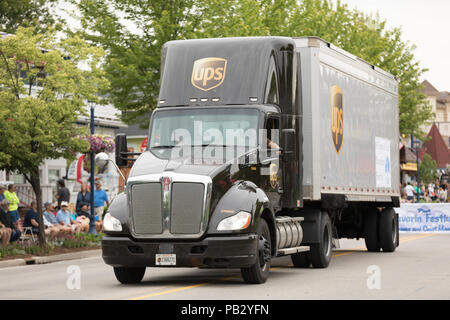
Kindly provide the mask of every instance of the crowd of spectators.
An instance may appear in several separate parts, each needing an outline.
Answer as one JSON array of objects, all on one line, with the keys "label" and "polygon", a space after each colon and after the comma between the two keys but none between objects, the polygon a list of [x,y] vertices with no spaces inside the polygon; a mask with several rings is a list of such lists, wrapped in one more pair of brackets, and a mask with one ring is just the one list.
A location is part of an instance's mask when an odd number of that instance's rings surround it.
[{"label": "crowd of spectators", "polygon": [[[45,202],[42,216],[45,236],[52,241],[64,235],[73,235],[81,233],[88,233],[90,229],[91,215],[90,211],[91,199],[91,193],[86,183],[82,183],[81,190],[78,194],[76,204],[70,202],[70,193],[65,185],[64,180],[58,180],[58,190],[54,193],[57,203]],[[10,184],[6,187],[0,183],[0,239],[2,246],[19,240],[23,234],[31,233],[37,236],[39,233],[39,218],[36,201],[32,201],[28,210],[23,219],[20,219],[19,212],[19,199],[16,193],[14,184]],[[97,180],[94,195],[94,225],[97,232],[101,231],[105,205],[109,206],[108,198],[105,192],[101,188],[101,182]]]},{"label": "crowd of spectators", "polygon": [[441,184],[437,178],[434,183],[431,183],[427,185],[421,182],[410,182],[402,184],[402,202],[412,203],[421,202],[427,203],[436,202],[444,203],[446,202],[450,202],[450,192],[448,192],[449,184],[445,182]]}]

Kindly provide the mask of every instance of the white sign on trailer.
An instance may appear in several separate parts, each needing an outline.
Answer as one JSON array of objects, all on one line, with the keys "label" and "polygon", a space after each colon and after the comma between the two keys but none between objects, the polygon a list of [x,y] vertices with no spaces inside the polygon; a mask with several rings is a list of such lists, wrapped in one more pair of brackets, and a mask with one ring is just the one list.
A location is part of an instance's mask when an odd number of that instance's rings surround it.
[{"label": "white sign on trailer", "polygon": [[375,137],[376,159],[376,187],[391,188],[391,159],[390,144],[390,140],[383,138]]}]

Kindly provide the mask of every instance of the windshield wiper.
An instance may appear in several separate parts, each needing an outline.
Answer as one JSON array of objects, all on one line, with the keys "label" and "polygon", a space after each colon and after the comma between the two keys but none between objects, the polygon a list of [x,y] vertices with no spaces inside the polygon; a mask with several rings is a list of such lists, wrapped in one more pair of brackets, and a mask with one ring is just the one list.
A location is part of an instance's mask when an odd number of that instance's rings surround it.
[{"label": "windshield wiper", "polygon": [[173,148],[177,146],[175,145],[161,145],[159,146],[154,146],[149,148],[152,149],[156,149],[169,148]]}]

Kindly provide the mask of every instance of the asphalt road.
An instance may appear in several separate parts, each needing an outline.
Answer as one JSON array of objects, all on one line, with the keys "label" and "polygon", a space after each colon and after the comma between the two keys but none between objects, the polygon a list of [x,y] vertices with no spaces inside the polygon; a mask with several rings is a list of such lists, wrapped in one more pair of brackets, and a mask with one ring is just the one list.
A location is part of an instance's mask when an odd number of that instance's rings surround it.
[{"label": "asphalt road", "polygon": [[248,285],[243,282],[238,270],[217,269],[161,268],[148,268],[142,284],[122,286],[115,279],[112,268],[104,264],[101,257],[97,257],[40,265],[34,265],[0,269],[0,299],[165,299],[217,299],[222,300],[271,299],[450,299],[450,234],[402,234],[400,247],[393,253],[370,253],[366,251],[363,240],[341,240],[341,248],[335,251],[330,266],[326,269],[303,269],[293,268],[289,258],[279,258],[274,261],[268,281],[261,285]]}]

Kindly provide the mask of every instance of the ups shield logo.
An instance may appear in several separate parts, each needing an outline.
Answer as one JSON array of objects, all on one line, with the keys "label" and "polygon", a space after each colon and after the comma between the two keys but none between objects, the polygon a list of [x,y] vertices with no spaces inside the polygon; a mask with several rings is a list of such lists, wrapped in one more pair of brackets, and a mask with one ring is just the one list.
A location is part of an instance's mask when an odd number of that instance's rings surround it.
[{"label": "ups shield logo", "polygon": [[336,85],[331,88],[331,131],[333,143],[335,149],[338,155],[342,147],[343,141],[343,94],[341,89]]},{"label": "ups shield logo", "polygon": [[197,60],[194,62],[191,80],[193,86],[199,89],[204,91],[208,91],[215,88],[219,86],[223,83],[225,77],[227,62],[227,60],[222,58],[215,58],[211,57]]}]

